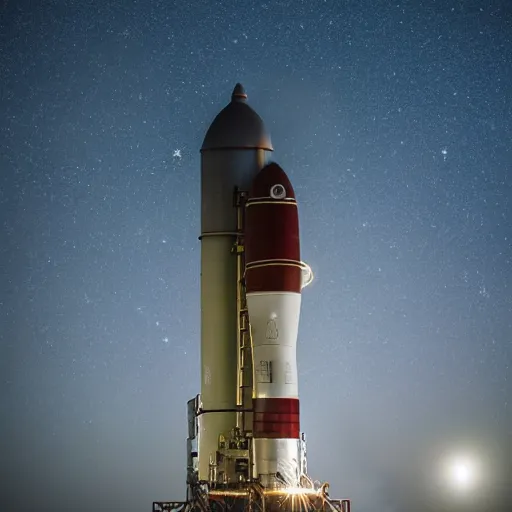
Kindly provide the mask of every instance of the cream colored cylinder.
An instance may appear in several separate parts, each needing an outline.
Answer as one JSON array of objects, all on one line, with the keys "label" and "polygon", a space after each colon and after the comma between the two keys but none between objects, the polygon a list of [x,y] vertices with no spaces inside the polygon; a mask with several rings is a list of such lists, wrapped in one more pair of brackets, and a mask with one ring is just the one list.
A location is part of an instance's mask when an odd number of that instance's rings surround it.
[{"label": "cream colored cylinder", "polygon": [[236,257],[230,253],[234,242],[234,237],[229,235],[213,235],[202,237],[201,274],[201,321],[202,325],[201,370],[202,375],[201,400],[203,409],[207,411],[211,409],[234,409],[236,405],[237,363],[236,330],[237,326],[236,309]]},{"label": "cream colored cylinder", "polygon": [[210,458],[215,456],[218,446],[219,436],[229,437],[230,431],[237,426],[237,392],[239,344],[237,298],[237,256],[232,252],[236,239],[237,223],[236,190],[247,191],[255,175],[266,163],[268,152],[272,150],[271,142],[260,117],[247,103],[247,96],[242,86],[238,83],[233,90],[231,101],[216,117],[207,131],[201,150],[201,402],[198,420],[199,428],[198,453],[198,477],[200,481],[208,481]]},{"label": "cream colored cylinder", "polygon": [[256,174],[266,161],[266,152],[261,150],[218,150],[202,152],[201,293],[201,412],[199,417],[198,462],[198,478],[203,481],[208,481],[210,459],[215,456],[218,446],[219,436],[229,437],[230,431],[237,426],[236,413],[238,361],[237,300],[237,257],[232,251],[236,242],[237,212],[234,202],[235,189],[247,190]]},{"label": "cream colored cylinder", "polygon": [[199,476],[201,480],[208,480],[210,458],[215,459],[215,453],[218,447],[219,435],[229,436],[229,432],[236,425],[236,413],[232,412],[236,405],[237,364],[236,329],[236,278],[236,258],[230,253],[235,237],[227,235],[214,235],[202,237],[201,274],[201,407],[204,412],[199,417]]}]

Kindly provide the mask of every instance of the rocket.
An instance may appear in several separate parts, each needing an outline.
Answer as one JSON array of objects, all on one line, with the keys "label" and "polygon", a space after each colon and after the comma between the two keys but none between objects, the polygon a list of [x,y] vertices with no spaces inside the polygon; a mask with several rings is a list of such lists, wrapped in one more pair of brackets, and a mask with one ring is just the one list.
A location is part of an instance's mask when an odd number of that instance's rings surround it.
[{"label": "rocket", "polygon": [[[207,131],[201,150],[201,389],[189,416],[197,419],[188,440],[197,440],[196,460],[189,460],[198,481],[226,485],[246,481],[258,481],[265,487],[296,487],[305,471],[305,439],[300,430],[296,351],[302,288],[312,280],[309,266],[301,262],[298,213],[294,190],[286,173],[278,164],[268,162],[273,147],[260,116],[247,104],[247,95],[239,83],[233,91],[231,101],[217,116]],[[235,446],[242,452],[229,464],[229,446]]]},{"label": "rocket", "polygon": [[[201,150],[201,337],[201,393],[194,404],[189,404],[189,419],[194,413],[197,419],[197,435],[189,430],[189,439],[197,438],[197,461],[189,460],[193,473],[197,462],[197,480],[201,482],[233,481],[241,477],[232,467],[220,469],[217,454],[220,446],[236,434],[250,431],[252,420],[252,366],[248,320],[244,315],[243,292],[243,196],[237,192],[248,191],[256,175],[267,163],[269,153],[274,150],[260,116],[247,104],[247,96],[242,86],[238,83],[232,93],[231,101],[216,117],[207,131]],[[251,474],[241,475],[249,479]]]},{"label": "rocket", "polygon": [[248,313],[251,331],[254,375],[253,388],[253,428],[255,475],[267,482],[269,475],[277,475],[290,485],[297,486],[299,478],[299,447],[300,431],[296,347],[300,313],[303,265],[300,259],[299,227],[297,205],[293,188],[285,172],[274,162],[263,168],[254,178],[246,205],[245,244],[246,257],[245,280]]},{"label": "rocket", "polygon": [[185,502],[153,502],[153,512],[172,511],[192,512],[214,510],[251,511],[326,511],[350,512],[350,500],[333,500],[326,491],[327,483],[318,488],[308,476],[305,435],[300,431],[300,411],[296,349],[301,305],[301,291],[314,279],[310,267],[301,260],[298,207],[292,183],[283,169],[269,158],[273,149],[270,137],[261,118],[247,103],[247,96],[241,84],[236,84],[230,102],[215,118],[206,133],[201,149],[201,296],[201,393],[188,402],[187,474],[187,498]]}]

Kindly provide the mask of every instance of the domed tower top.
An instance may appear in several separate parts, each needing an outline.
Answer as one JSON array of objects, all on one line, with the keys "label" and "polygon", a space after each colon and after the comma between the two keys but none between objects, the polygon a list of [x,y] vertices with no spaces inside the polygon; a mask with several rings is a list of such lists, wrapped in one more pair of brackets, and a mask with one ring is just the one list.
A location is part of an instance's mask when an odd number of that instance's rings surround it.
[{"label": "domed tower top", "polygon": [[201,148],[201,152],[204,151],[222,149],[259,149],[273,151],[273,149],[269,135],[260,116],[247,104],[247,95],[242,85],[237,83],[232,94],[231,101],[216,117],[208,129]]}]

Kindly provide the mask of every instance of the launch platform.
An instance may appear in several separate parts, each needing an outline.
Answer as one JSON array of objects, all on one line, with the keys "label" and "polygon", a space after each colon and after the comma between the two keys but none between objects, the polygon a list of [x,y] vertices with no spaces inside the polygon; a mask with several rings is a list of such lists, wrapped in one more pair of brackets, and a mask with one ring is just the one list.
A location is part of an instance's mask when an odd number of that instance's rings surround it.
[{"label": "launch platform", "polygon": [[251,485],[239,489],[221,490],[206,492],[186,502],[154,502],[152,512],[350,512],[350,500],[331,499],[323,489],[316,490],[300,489],[277,490],[271,491],[265,490],[257,485]]}]

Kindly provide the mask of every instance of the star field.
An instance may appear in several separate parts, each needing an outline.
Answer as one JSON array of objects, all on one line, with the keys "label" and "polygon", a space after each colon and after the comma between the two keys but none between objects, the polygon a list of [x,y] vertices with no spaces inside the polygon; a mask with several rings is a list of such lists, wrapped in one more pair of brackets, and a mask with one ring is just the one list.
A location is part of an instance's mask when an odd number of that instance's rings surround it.
[{"label": "star field", "polygon": [[[511,510],[512,452],[512,153],[512,11],[506,1],[281,0],[277,1],[87,1],[45,0],[34,2],[4,0],[0,8],[0,402],[3,407],[0,510],[150,511],[152,500],[185,499],[186,401],[199,393],[200,146],[212,118],[229,102],[233,86],[240,81],[271,134],[275,159],[292,179],[299,205],[302,255],[315,272],[315,282],[304,291],[298,353],[302,427],[308,436],[308,465],[312,477],[331,482],[331,496],[351,498],[356,512],[459,511],[468,506],[498,512]],[[483,469],[474,489],[454,495],[439,478],[442,457],[459,451],[472,453]]]}]

